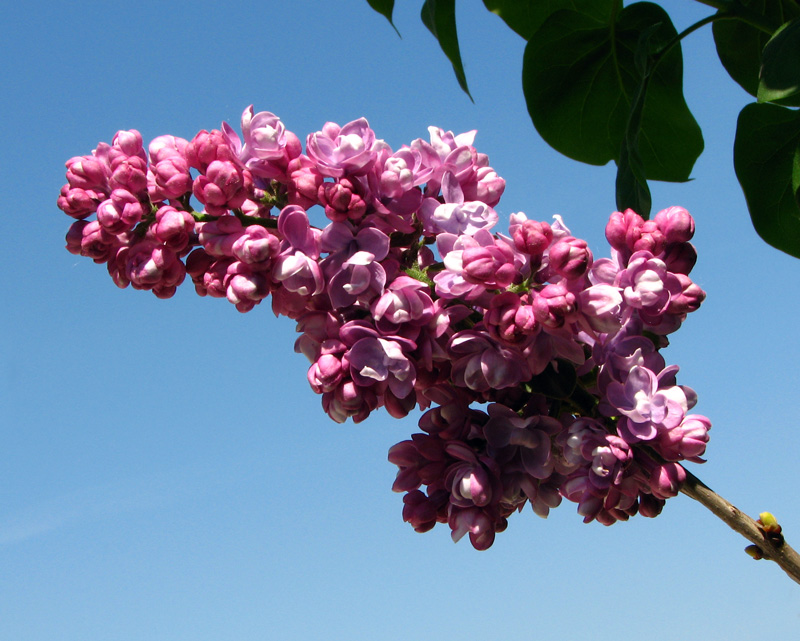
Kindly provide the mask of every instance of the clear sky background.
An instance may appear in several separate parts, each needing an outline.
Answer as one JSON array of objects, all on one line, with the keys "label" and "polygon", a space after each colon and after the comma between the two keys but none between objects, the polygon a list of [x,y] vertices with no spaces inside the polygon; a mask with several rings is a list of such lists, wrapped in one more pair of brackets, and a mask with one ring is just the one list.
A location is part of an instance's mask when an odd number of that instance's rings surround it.
[{"label": "clear sky background", "polygon": [[[70,220],[55,207],[67,157],[86,153],[121,129],[138,128],[146,140],[167,133],[189,138],[226,120],[236,127],[246,106],[275,112],[302,140],[329,120],[343,124],[364,115],[378,135],[395,148],[427,135],[428,124],[458,133],[477,128],[476,146],[507,181],[500,217],[519,211],[544,220],[561,213],[575,235],[588,239],[597,258],[608,253],[602,230],[614,204],[614,169],[584,166],[557,155],[539,139],[527,116],[519,79],[524,44],[477,0],[457,3],[462,52],[475,105],[460,92],[446,58],[417,18],[421,1],[397,2],[396,21],[403,40],[364,1],[59,3],[7,2],[3,10],[0,190],[3,195],[0,360],[0,640],[5,641],[138,641],[494,639],[796,639],[800,628],[800,588],[767,561],[754,562],[742,551],[747,542],[685,495],[670,500],[658,519],[637,518],[609,527],[584,523],[567,500],[545,522],[528,510],[514,516],[491,550],[477,553],[465,540],[454,546],[444,525],[419,535],[401,520],[402,498],[390,491],[396,468],[386,461],[387,448],[417,430],[413,416],[399,422],[380,411],[359,425],[330,422],[306,381],[307,360],[293,351],[294,323],[274,317],[266,304],[243,316],[224,300],[196,297],[190,282],[171,300],[115,287],[103,268],[62,248]],[[753,232],[732,167],[732,144],[737,112],[751,99],[729,79],[716,59],[709,27],[684,42],[687,99],[705,133],[706,147],[687,185],[653,185],[654,210],[682,204],[696,216],[699,262],[692,276],[709,294],[702,308],[674,336],[665,360],[682,366],[678,381],[698,390],[697,411],[713,419],[707,464],[692,468],[706,483],[752,516],[769,509],[778,517],[791,544],[800,545],[798,394],[798,261],[764,245]],[[665,1],[679,30],[711,12],[697,2]]]}]

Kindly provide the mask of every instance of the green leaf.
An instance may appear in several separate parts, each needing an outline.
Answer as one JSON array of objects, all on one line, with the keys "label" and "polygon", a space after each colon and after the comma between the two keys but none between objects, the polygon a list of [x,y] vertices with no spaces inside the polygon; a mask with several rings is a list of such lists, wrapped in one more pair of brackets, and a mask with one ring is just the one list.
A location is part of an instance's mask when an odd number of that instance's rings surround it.
[{"label": "green leaf", "polygon": [[394,0],[367,0],[370,7],[380,14],[385,16],[398,35],[401,37],[399,31],[393,22],[393,16]]},{"label": "green leaf", "polygon": [[443,51],[451,63],[459,84],[463,91],[473,100],[468,88],[460,53],[457,34],[455,14],[455,0],[425,0],[421,13],[421,19],[424,24],[437,39]]},{"label": "green leaf", "polygon": [[[600,166],[612,160],[619,162],[633,100],[641,81],[641,73],[636,64],[636,53],[640,35],[656,26],[651,39],[652,47],[661,47],[678,35],[667,14],[660,6],[645,2],[636,3],[620,10],[621,2],[614,0],[595,0],[604,10],[605,19],[598,18],[598,14],[565,9],[553,13],[533,35],[526,48],[523,64],[523,87],[529,112],[535,127],[546,142],[569,158]],[[689,179],[691,170],[703,147],[702,134],[683,97],[682,82],[683,70],[680,46],[676,45],[665,55],[653,72],[644,101],[638,141],[640,159],[647,179],[681,182]]]},{"label": "green leaf", "polygon": [[639,148],[639,138],[644,104],[653,67],[654,61],[649,55],[652,39],[660,25],[653,25],[641,33],[634,57],[634,62],[640,75],[640,83],[630,108],[627,126],[620,153],[617,163],[618,167],[616,179],[616,202],[619,212],[630,208],[645,219],[649,218],[652,200]]},{"label": "green leaf", "polygon": [[753,103],[745,107],[739,115],[734,146],[734,167],[745,196],[753,225],[761,238],[771,245],[793,256],[800,258],[800,203],[797,198],[800,187],[800,112],[768,103]]},{"label": "green leaf", "polygon": [[527,41],[531,38],[533,34],[552,13],[561,9],[570,9],[598,17],[603,21],[608,15],[608,3],[591,0],[484,0],[484,4],[488,10],[502,18],[508,26]]},{"label": "green leaf", "polygon": [[762,65],[758,90],[757,94],[759,102],[771,102],[791,97],[800,92],[800,19],[796,19],[780,28],[766,45],[762,53]]},{"label": "green leaf", "polygon": [[[746,91],[756,97],[758,90],[762,51],[772,35],[741,19],[726,19],[714,22],[712,29],[718,56],[729,75]],[[770,25],[773,31],[792,19],[800,17],[800,7],[795,0],[752,0],[746,5],[746,10]]]}]

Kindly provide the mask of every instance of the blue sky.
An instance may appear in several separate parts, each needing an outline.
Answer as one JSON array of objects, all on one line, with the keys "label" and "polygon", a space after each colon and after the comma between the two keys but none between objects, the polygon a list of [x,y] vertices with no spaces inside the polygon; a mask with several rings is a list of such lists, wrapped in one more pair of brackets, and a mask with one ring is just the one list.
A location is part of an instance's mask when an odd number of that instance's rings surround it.
[{"label": "blue sky", "polygon": [[[607,254],[602,228],[614,206],[613,167],[587,167],[558,156],[537,137],[525,110],[519,79],[524,44],[476,0],[458,2],[462,52],[475,105],[460,92],[449,65],[417,17],[421,2],[397,2],[396,21],[403,40],[362,0],[323,3],[304,0],[253,5],[202,2],[16,3],[5,8],[2,77],[0,188],[4,194],[3,317],[0,344],[0,639],[12,641],[323,639],[491,638],[524,639],[724,639],[794,638],[800,626],[798,589],[781,571],[744,555],[745,541],[684,495],[671,500],[657,519],[636,518],[612,527],[584,524],[566,500],[545,522],[528,510],[515,516],[487,553],[452,543],[445,527],[420,536],[401,520],[402,498],[390,490],[396,469],[385,460],[388,448],[417,429],[413,417],[397,422],[381,411],[360,425],[331,423],[305,380],[307,361],[293,352],[294,325],[263,306],[243,315],[223,300],[201,299],[186,285],[169,301],[113,285],[103,268],[62,249],[69,220],[54,206],[68,157],[84,154],[120,129],[138,128],[146,140],[167,133],[189,138],[226,120],[235,126],[247,105],[276,113],[302,139],[329,120],[342,124],[364,115],[378,135],[395,148],[427,134],[428,124],[456,132],[478,129],[476,146],[507,181],[500,217],[519,211],[543,220],[560,213],[576,235],[588,239],[597,257]],[[732,167],[731,152],[736,115],[749,98],[724,74],[707,27],[685,41],[686,97],[704,132],[707,147],[687,185],[653,185],[654,209],[684,205],[697,219],[695,278],[709,299],[673,338],[664,358],[681,366],[679,381],[699,392],[698,411],[713,419],[707,464],[694,470],[705,482],[752,516],[767,509],[778,517],[790,542],[800,544],[797,451],[798,261],[765,246],[752,229]],[[698,3],[664,1],[680,30],[710,12]]]}]

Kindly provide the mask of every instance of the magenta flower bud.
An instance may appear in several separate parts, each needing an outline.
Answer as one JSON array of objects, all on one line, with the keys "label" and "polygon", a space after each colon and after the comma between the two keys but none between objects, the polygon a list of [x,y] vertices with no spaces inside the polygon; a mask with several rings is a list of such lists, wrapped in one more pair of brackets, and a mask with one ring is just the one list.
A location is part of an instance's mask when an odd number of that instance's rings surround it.
[{"label": "magenta flower bud", "polygon": [[108,182],[110,189],[123,189],[137,195],[146,193],[147,187],[147,161],[141,157],[135,156],[131,156],[119,160],[113,164],[113,170]]},{"label": "magenta flower bud", "polygon": [[465,199],[483,202],[491,207],[496,206],[499,202],[505,188],[506,181],[499,176],[493,168],[486,166],[478,169],[476,173],[476,182],[464,185],[464,189]]},{"label": "magenta flower bud", "polygon": [[334,391],[341,381],[343,376],[342,362],[335,354],[322,354],[311,366],[308,371],[307,378],[314,392],[318,394]]},{"label": "magenta flower bud", "polygon": [[82,156],[69,159],[66,163],[67,170],[66,175],[70,188],[81,188],[87,190],[103,191],[107,189],[107,181],[109,174],[109,167],[94,156]]},{"label": "magenta flower bud", "polygon": [[568,291],[564,283],[548,284],[536,294],[532,302],[533,310],[537,321],[546,327],[551,328],[562,327],[575,311],[576,307],[576,297],[572,292]]},{"label": "magenta flower bud", "polygon": [[656,465],[651,473],[649,480],[649,484],[652,492],[657,498],[666,499],[675,496],[679,493],[681,487],[686,478],[686,471],[680,464],[673,462],[667,462],[667,463]]},{"label": "magenta flower bud", "polygon": [[306,156],[299,156],[288,163],[287,171],[290,181],[288,197],[290,204],[297,205],[307,209],[314,205],[318,204],[318,189],[323,183],[324,179],[317,169],[315,164]]},{"label": "magenta flower bud", "polygon": [[[436,525],[437,521],[438,508],[437,503],[432,500],[421,491],[416,489],[407,493],[403,498],[404,507],[402,513],[403,520],[411,525],[415,531],[421,533],[429,531]],[[445,499],[447,495],[443,492]]]},{"label": "magenta flower bud", "polygon": [[628,209],[624,212],[616,212],[612,213],[606,226],[605,231],[606,238],[611,246],[618,251],[625,253],[626,250],[631,250],[633,245],[640,236],[639,230],[644,223],[643,219],[631,209]]},{"label": "magenta flower bud", "polygon": [[491,288],[504,289],[512,284],[517,274],[517,269],[514,263],[514,254],[510,247],[504,243],[498,243],[494,245],[482,247],[468,247],[462,251],[462,261],[463,277],[467,282],[484,285]]},{"label": "magenta flower bud", "polygon": [[81,253],[81,246],[84,235],[83,230],[89,223],[88,221],[80,220],[76,220],[70,227],[65,238],[66,242],[66,248],[71,254],[80,255]]},{"label": "magenta flower bud", "polygon": [[107,233],[97,221],[91,221],[81,229],[82,234],[80,255],[92,258],[97,263],[103,263],[109,261],[114,255],[119,247],[119,243],[114,235]]},{"label": "magenta flower bud", "polygon": [[188,141],[182,138],[170,135],[163,135],[155,138],[149,143],[148,148],[151,164],[156,164],[169,158],[177,157],[181,157],[185,158],[185,153]]},{"label": "magenta flower bud", "polygon": [[693,217],[684,208],[675,206],[661,211],[655,216],[654,221],[658,226],[664,235],[668,243],[679,243],[688,242],[693,237],[695,229]]},{"label": "magenta flower bud", "polygon": [[485,312],[484,323],[488,332],[495,338],[507,343],[514,344],[524,342],[537,326],[532,308],[528,305],[522,306],[519,295],[512,292],[504,292],[494,296],[491,301],[489,309]]},{"label": "magenta flower bud", "polygon": [[664,256],[662,258],[667,266],[668,270],[674,273],[686,274],[687,275],[691,272],[695,265],[697,260],[697,251],[691,243],[675,243],[666,245]]},{"label": "magenta flower bud", "polygon": [[229,257],[233,256],[233,244],[243,235],[244,231],[241,221],[234,216],[222,216],[217,220],[205,223],[201,223],[197,225],[199,241],[210,255],[222,257],[222,256]]},{"label": "magenta flower bud", "polygon": [[236,155],[222,132],[218,130],[207,131],[202,129],[185,147],[185,156],[189,166],[205,173],[212,162],[219,161],[236,162]]},{"label": "magenta flower bud", "polygon": [[666,311],[672,314],[685,314],[697,310],[705,298],[707,294],[687,276],[679,273],[674,275],[680,283],[682,289],[679,294],[671,296],[669,304]]},{"label": "magenta flower bud", "polygon": [[194,181],[192,191],[196,198],[205,205],[206,211],[213,215],[224,215],[228,209],[234,209],[242,206],[253,186],[251,174],[248,170],[241,170],[234,162],[214,160],[208,165],[206,173],[197,177]]},{"label": "magenta flower bud", "polygon": [[704,454],[709,440],[708,432],[711,427],[711,422],[707,417],[699,415],[689,415],[684,418],[680,425],[672,429],[660,432],[655,444],[657,445],[658,451],[666,459],[674,461],[686,459],[695,462],[704,462],[700,457]]},{"label": "magenta flower bud", "polygon": [[144,206],[132,193],[123,189],[116,189],[111,193],[111,197],[100,204],[97,209],[97,220],[109,234],[119,234],[130,230],[141,221],[145,214]]},{"label": "magenta flower bud", "polygon": [[184,157],[175,155],[164,159],[149,167],[153,181],[148,190],[152,200],[177,199],[192,191],[193,180],[189,171],[189,167]]},{"label": "magenta flower bud", "polygon": [[82,219],[87,217],[95,211],[100,201],[106,198],[106,194],[85,190],[82,188],[70,188],[69,185],[64,185],[57,200],[57,206],[68,215],[77,219]]},{"label": "magenta flower bud", "polygon": [[258,303],[269,295],[270,291],[269,282],[264,273],[253,270],[249,265],[236,261],[229,265],[225,282],[227,299],[236,306],[237,310],[243,313],[249,311]]},{"label": "magenta flower bud", "polygon": [[636,230],[636,237],[632,245],[628,245],[631,251],[648,251],[655,255],[661,254],[664,250],[666,243],[664,235],[658,226],[654,221],[646,221]]},{"label": "magenta flower bud", "polygon": [[189,212],[178,210],[171,206],[162,206],[155,214],[155,224],[150,227],[154,237],[166,246],[176,252],[180,252],[188,247],[190,236],[193,232],[195,227],[195,220]]},{"label": "magenta flower bud", "polygon": [[533,258],[541,258],[553,239],[553,233],[549,223],[530,220],[525,220],[521,225],[514,230],[513,235],[515,246],[519,251],[529,255]]},{"label": "magenta flower bud", "polygon": [[593,258],[586,241],[569,236],[559,240],[549,249],[550,268],[558,274],[570,280],[576,280],[584,275],[591,266]]},{"label": "magenta flower bud", "polygon": [[469,533],[470,542],[476,550],[486,550],[493,544],[495,536],[495,529],[494,524],[484,511],[476,507],[462,509],[452,510],[449,522],[452,531],[451,536],[454,542],[458,542],[465,534]]},{"label": "magenta flower bud", "polygon": [[165,291],[181,283],[185,276],[185,267],[173,251],[152,241],[144,240],[134,245],[122,248],[117,256],[117,262],[124,266],[125,275],[135,289],[152,289],[159,284]]},{"label": "magenta flower bud", "polygon": [[236,239],[231,248],[234,256],[242,262],[250,265],[265,264],[278,255],[280,248],[280,242],[276,236],[265,228],[257,225],[252,225],[245,228],[243,234]]},{"label": "magenta flower bud", "polygon": [[139,131],[133,129],[128,131],[122,130],[117,132],[112,140],[112,147],[118,149],[126,155],[130,157],[139,157],[146,161],[143,148],[143,140]]},{"label": "magenta flower bud", "polygon": [[329,219],[335,222],[342,222],[348,219],[355,221],[363,217],[367,209],[366,203],[358,192],[356,183],[343,178],[335,183],[325,182],[320,185],[317,194],[319,203],[325,207],[325,212]]}]

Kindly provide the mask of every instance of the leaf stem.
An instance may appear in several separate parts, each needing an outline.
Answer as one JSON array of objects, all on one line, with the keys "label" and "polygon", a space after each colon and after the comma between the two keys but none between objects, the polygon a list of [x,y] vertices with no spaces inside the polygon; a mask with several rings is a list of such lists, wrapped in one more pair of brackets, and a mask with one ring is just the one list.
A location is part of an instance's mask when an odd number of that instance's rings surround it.
[{"label": "leaf stem", "polygon": [[734,530],[756,545],[763,554],[763,558],[775,561],[791,579],[800,584],[800,554],[782,540],[776,541],[766,535],[763,529],[755,521],[712,490],[699,479],[687,470],[685,480],[681,492],[702,504]]}]

